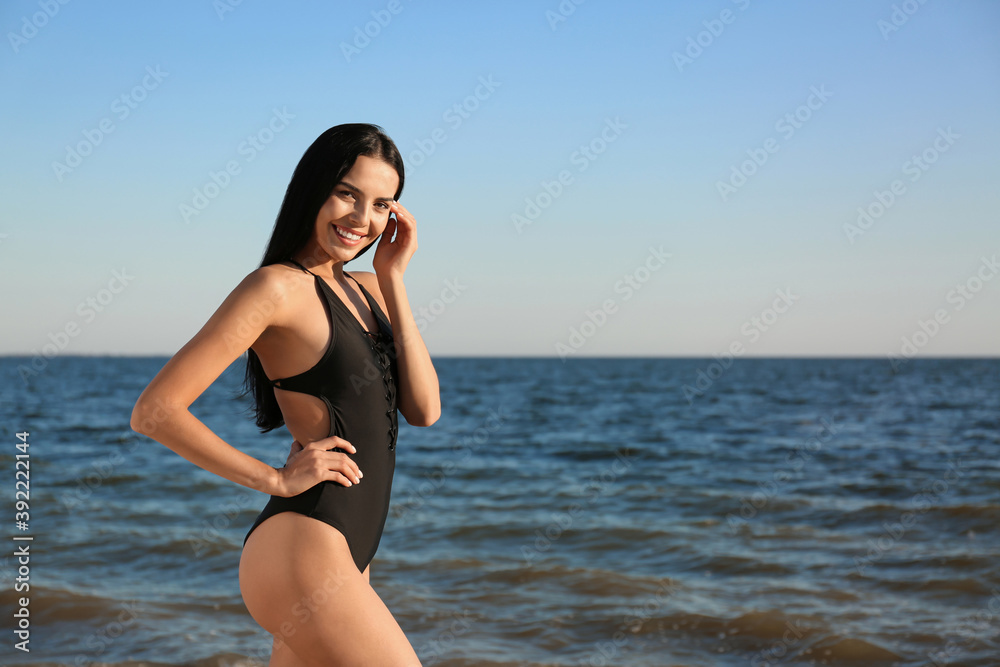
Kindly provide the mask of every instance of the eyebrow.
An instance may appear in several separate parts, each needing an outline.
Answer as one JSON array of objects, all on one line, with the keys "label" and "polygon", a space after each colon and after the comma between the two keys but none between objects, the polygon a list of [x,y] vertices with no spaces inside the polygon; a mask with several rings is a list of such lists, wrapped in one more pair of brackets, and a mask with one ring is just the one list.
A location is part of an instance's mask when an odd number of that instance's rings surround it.
[{"label": "eyebrow", "polygon": [[[338,185],[344,186],[356,192],[361,193],[362,191],[351,183],[342,180]],[[383,202],[393,202],[395,198],[391,197],[381,197],[376,199],[376,201]]]}]

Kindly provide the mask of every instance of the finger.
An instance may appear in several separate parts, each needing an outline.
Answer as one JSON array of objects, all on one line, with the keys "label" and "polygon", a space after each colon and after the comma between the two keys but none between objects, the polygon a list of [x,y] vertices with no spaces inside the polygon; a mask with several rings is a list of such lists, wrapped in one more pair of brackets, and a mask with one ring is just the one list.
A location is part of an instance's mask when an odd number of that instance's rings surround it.
[{"label": "finger", "polygon": [[397,203],[396,207],[393,211],[396,215],[396,219],[402,221],[408,225],[416,223],[413,215],[408,210]]},{"label": "finger", "polygon": [[349,487],[353,485],[353,482],[348,477],[341,473],[337,471],[332,471],[332,475],[330,476],[329,481],[334,481]]},{"label": "finger", "polygon": [[362,475],[354,462],[344,456],[346,455],[339,455],[343,458],[333,463],[329,469],[343,476],[354,483],[360,483]]},{"label": "finger", "polygon": [[331,478],[345,486],[351,486],[357,483],[357,477],[352,474],[337,470],[331,470]]},{"label": "finger", "polygon": [[329,445],[322,440],[316,440],[303,445],[303,450],[314,450],[325,451],[329,449]]},{"label": "finger", "polygon": [[329,436],[331,437],[325,438],[321,441],[316,442],[323,442],[323,449],[328,450],[335,448],[342,448],[347,449],[352,452],[356,452],[356,448],[348,441],[338,436]]},{"label": "finger", "polygon": [[312,441],[304,446],[305,449],[324,451],[329,451],[333,449],[340,448],[348,450],[352,452],[356,452],[356,450],[350,442],[338,436],[331,436]]},{"label": "finger", "polygon": [[357,462],[346,453],[337,451],[327,450],[315,453],[316,465],[326,470],[332,470],[342,472],[346,474],[358,482],[363,475],[358,466]]},{"label": "finger", "polygon": [[397,231],[396,240],[397,240],[411,236],[416,232],[416,222],[411,218],[401,216],[401,217],[397,219],[397,223],[396,227]]},{"label": "finger", "polygon": [[391,218],[388,221],[386,226],[382,233],[379,241],[379,245],[390,245],[392,237],[397,227],[397,221]]},{"label": "finger", "polygon": [[401,240],[403,245],[408,246],[416,243],[417,234],[417,230],[415,221],[411,221],[409,224],[405,224],[401,228],[401,233],[397,233],[397,239]]},{"label": "finger", "polygon": [[339,462],[340,464],[340,471],[346,474],[357,483],[363,475],[363,474],[355,461],[345,454],[340,454]]},{"label": "finger", "polygon": [[321,451],[317,451],[311,456],[312,460],[301,464],[300,469],[309,471],[303,474],[315,475],[321,480],[337,481],[342,484],[350,482],[347,486],[360,482],[363,476],[356,463],[345,454]]},{"label": "finger", "polygon": [[[402,247],[406,247],[410,245],[412,241],[416,236],[416,223],[410,218],[400,215],[394,224],[392,230],[396,234],[392,244]],[[384,234],[388,235],[391,231],[387,228]]]}]

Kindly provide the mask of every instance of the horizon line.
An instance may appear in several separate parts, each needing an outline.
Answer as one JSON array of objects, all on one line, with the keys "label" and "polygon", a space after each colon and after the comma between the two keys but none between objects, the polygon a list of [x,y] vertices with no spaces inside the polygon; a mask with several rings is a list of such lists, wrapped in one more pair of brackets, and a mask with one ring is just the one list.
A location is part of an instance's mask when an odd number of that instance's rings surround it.
[{"label": "horizon line", "polygon": [[[443,359],[561,359],[565,361],[588,359],[712,359],[722,358],[771,360],[780,359],[836,359],[851,360],[896,359],[904,361],[931,360],[1000,360],[1000,353],[983,355],[977,354],[970,355],[954,354],[921,355],[910,357],[897,357],[887,354],[802,354],[780,355],[720,355],[716,354],[666,355],[591,355],[570,356],[564,359],[558,355],[529,355],[457,354],[431,355],[432,358]],[[133,358],[169,358],[175,356],[176,352],[170,353],[147,354],[85,353],[60,354],[47,357],[38,354],[22,353],[0,354],[0,359],[30,359],[41,357],[51,360],[57,358],[92,358],[96,357]],[[234,362],[243,358],[242,354]]]}]

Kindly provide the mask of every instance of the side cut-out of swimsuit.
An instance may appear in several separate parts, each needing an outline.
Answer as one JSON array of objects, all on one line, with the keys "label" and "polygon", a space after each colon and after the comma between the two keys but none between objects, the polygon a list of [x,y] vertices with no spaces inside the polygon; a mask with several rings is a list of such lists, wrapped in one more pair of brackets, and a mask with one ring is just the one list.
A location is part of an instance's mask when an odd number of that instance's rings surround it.
[{"label": "side cut-out of swimsuit", "polygon": [[358,570],[363,572],[376,553],[388,512],[395,464],[395,446],[398,429],[396,395],[397,370],[390,322],[371,294],[356,280],[378,323],[377,331],[367,331],[324,279],[316,275],[294,260],[289,260],[314,277],[316,286],[326,307],[330,324],[330,341],[320,361],[307,371],[271,382],[275,388],[309,394],[323,399],[330,416],[330,436],[336,435],[350,442],[358,450],[354,454],[335,448],[353,458],[364,475],[360,482],[347,487],[336,481],[324,481],[295,496],[285,497],[272,495],[244,538],[244,545],[249,536],[264,520],[281,512],[294,511],[330,524],[344,534]]}]

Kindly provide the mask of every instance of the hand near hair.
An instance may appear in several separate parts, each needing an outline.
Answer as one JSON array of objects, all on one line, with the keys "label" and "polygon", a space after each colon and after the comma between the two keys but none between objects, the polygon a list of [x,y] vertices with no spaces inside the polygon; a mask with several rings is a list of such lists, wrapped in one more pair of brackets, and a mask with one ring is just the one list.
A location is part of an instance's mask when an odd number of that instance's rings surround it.
[{"label": "hand near hair", "polygon": [[[380,238],[376,248],[372,263],[377,275],[382,276],[402,275],[410,259],[417,248],[417,239],[416,222],[412,215],[401,205],[397,202],[392,202],[390,212],[395,214],[395,220],[390,218]],[[390,241],[395,234],[395,239]]]}]

